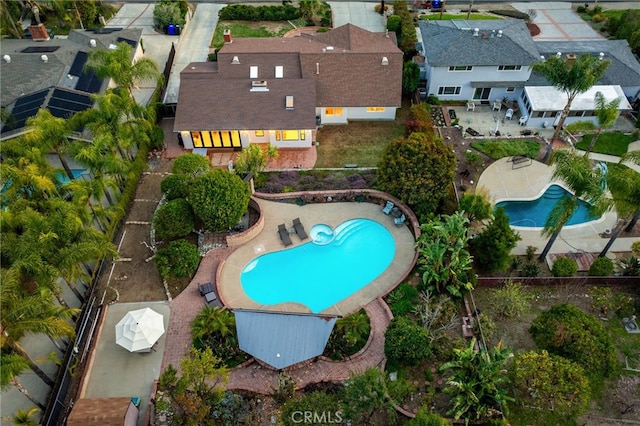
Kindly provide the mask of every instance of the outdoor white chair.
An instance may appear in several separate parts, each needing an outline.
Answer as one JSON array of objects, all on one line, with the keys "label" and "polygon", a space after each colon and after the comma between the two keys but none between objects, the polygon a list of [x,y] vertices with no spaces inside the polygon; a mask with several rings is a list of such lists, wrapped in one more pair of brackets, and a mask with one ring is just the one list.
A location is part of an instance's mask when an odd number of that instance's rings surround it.
[{"label": "outdoor white chair", "polygon": [[492,111],[500,111],[502,107],[502,103],[500,100],[496,100],[493,102]]},{"label": "outdoor white chair", "polygon": [[469,100],[466,105],[466,110],[469,111],[475,111],[475,102],[471,100]]},{"label": "outdoor white chair", "polygon": [[523,126],[526,125],[527,119],[528,121],[528,116],[521,116],[519,119],[519,125]]},{"label": "outdoor white chair", "polygon": [[513,117],[514,111],[512,108],[508,108],[505,115],[505,119],[511,120]]}]

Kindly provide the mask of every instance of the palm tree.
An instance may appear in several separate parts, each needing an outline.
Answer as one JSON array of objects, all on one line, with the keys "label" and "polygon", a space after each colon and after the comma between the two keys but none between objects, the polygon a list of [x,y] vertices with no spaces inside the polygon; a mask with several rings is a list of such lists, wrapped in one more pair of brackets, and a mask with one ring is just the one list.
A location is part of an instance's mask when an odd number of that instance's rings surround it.
[{"label": "palm tree", "polygon": [[[640,174],[634,170],[621,164],[619,164],[608,168],[607,177],[607,185],[611,192],[613,197],[613,204],[618,216],[628,223],[626,229],[622,226],[616,227],[609,240],[599,255],[599,257],[604,257],[623,230],[629,232],[634,228],[635,224],[640,216]],[[620,163],[625,161],[633,156],[626,155],[621,158]],[[639,160],[640,160],[640,155],[634,155]],[[640,164],[638,160],[637,164]]]},{"label": "palm tree", "polygon": [[152,60],[148,58],[140,58],[136,60],[132,60],[133,56],[133,48],[128,44],[124,42],[120,42],[115,49],[102,49],[91,52],[89,59],[85,67],[94,70],[97,76],[101,78],[111,78],[117,86],[126,88],[132,97],[132,89],[137,87],[138,83],[144,81],[152,81],[161,82],[162,75],[158,70],[156,63]]},{"label": "palm tree", "polygon": [[336,321],[336,329],[342,332],[346,341],[349,346],[353,346],[362,338],[366,339],[370,331],[370,325],[368,315],[363,311],[359,311],[344,317]]},{"label": "palm tree", "polygon": [[17,410],[12,419],[14,425],[19,426],[37,426],[40,424],[33,418],[42,410],[36,407],[32,407],[27,410]]},{"label": "palm tree", "polygon": [[456,420],[462,418],[466,420],[487,420],[493,417],[498,417],[505,409],[505,403],[513,399],[507,396],[507,392],[502,388],[507,380],[505,365],[508,359],[513,356],[512,352],[501,345],[494,348],[490,354],[487,350],[475,351],[476,342],[474,337],[466,349],[454,349],[455,359],[441,366],[440,371],[451,370],[451,375],[444,391],[452,395],[452,407],[447,414],[453,415]]},{"label": "palm tree", "polygon": [[205,306],[199,314],[194,318],[192,326],[192,336],[194,341],[201,341],[214,334],[219,336],[223,339],[234,335],[235,331],[235,317],[231,312],[225,309],[218,307]]},{"label": "palm tree", "polygon": [[595,95],[595,102],[596,108],[595,113],[598,120],[598,128],[590,143],[585,155],[589,155],[596,143],[600,135],[605,128],[608,128],[613,125],[618,115],[618,110],[621,100],[619,97],[612,100],[613,101],[607,102],[607,101],[602,93],[598,91]]},{"label": "palm tree", "polygon": [[533,65],[533,70],[543,75],[549,82],[553,86],[567,95],[567,103],[563,109],[557,126],[554,132],[552,140],[557,139],[559,134],[563,127],[564,122],[570,111],[571,105],[576,96],[587,91],[602,78],[607,69],[612,63],[608,60],[602,60],[599,58],[590,56],[589,54],[583,54],[573,61],[565,61],[559,56],[553,56],[542,62],[539,62]]},{"label": "palm tree", "polygon": [[[0,371],[1,376],[0,381],[1,388],[4,389],[11,385],[15,386],[19,391],[42,411],[46,411],[46,407],[32,396],[24,386],[19,382],[17,378],[21,372],[29,368],[28,362],[21,356],[13,354],[5,354],[4,350],[0,356],[2,367]],[[16,421],[15,424],[19,424]]]},{"label": "palm tree", "polygon": [[[4,268],[0,271],[3,287],[0,297],[0,306],[2,313],[0,320],[0,346],[5,354],[20,357],[50,388],[55,383],[37,366],[19,342],[28,333],[45,335],[53,338],[66,337],[73,337],[75,333],[74,327],[69,321],[79,310],[53,304],[50,291],[44,287],[32,292],[25,291],[21,284],[19,272],[12,268]],[[9,358],[17,367],[7,373],[10,380],[24,369],[24,364],[19,362],[14,358]],[[5,365],[3,361],[3,384],[5,384]]]},{"label": "palm tree", "polygon": [[26,143],[40,149],[43,155],[45,155],[52,151],[55,151],[69,179],[73,181],[74,177],[65,157],[65,150],[69,143],[68,137],[71,133],[67,120],[55,117],[47,110],[40,109],[36,116],[32,117],[27,120],[27,130],[29,131],[24,138]]},{"label": "palm tree", "polygon": [[578,207],[580,198],[586,201],[593,214],[600,215],[609,208],[610,202],[605,196],[605,174],[598,168],[593,168],[590,161],[586,156],[578,155],[575,151],[563,150],[554,151],[549,163],[556,166],[551,178],[560,179],[565,183],[572,194],[571,197],[564,196],[552,209],[543,228],[542,235],[551,237],[539,257],[540,261],[544,260],[564,226],[572,216]]}]

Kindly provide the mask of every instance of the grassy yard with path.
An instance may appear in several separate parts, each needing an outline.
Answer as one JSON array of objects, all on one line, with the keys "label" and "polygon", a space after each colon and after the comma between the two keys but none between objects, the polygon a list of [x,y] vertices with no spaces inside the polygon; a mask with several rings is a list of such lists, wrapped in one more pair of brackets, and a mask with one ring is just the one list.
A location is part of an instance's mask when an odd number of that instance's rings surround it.
[{"label": "grassy yard with path", "polygon": [[[596,153],[607,154],[609,155],[620,156],[626,153],[628,149],[628,145],[638,139],[632,135],[625,134],[615,132],[617,133],[602,133],[598,138],[592,151]],[[583,150],[587,150],[589,145],[595,135],[590,134],[584,136],[582,141],[576,144],[576,148]]]},{"label": "grassy yard with path", "polygon": [[531,158],[535,158],[540,149],[540,143],[534,140],[485,140],[487,141],[472,142],[471,146],[475,149],[485,154],[494,160],[506,157],[519,155]]},{"label": "grassy yard with path", "polygon": [[223,34],[226,29],[230,30],[234,38],[261,37],[281,37],[287,32],[295,28],[291,24],[285,21],[219,21],[213,36],[212,45],[215,48],[220,48],[224,45]]}]

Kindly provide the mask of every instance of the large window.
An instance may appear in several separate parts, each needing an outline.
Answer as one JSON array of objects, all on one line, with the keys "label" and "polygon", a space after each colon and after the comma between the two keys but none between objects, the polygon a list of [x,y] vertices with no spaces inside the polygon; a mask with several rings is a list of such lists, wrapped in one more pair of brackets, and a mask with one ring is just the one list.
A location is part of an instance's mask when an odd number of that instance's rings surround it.
[{"label": "large window", "polygon": [[474,66],[449,66],[449,71],[472,71],[473,67]]},{"label": "large window", "polygon": [[440,86],[438,89],[438,95],[459,95],[461,91],[461,86]]},{"label": "large window", "polygon": [[338,117],[343,115],[343,110],[342,108],[336,107],[337,108],[329,107],[331,108],[326,108],[325,111],[326,116],[331,117],[333,116]]},{"label": "large window", "polygon": [[283,130],[282,132],[284,141],[294,141],[300,140],[300,135],[298,130]]},{"label": "large window", "polygon": [[241,148],[241,143],[239,133],[238,131],[211,131],[213,132],[204,131],[202,132],[191,132],[194,148]]},{"label": "large window", "polygon": [[500,65],[502,66],[498,66],[498,71],[517,71],[521,70],[522,67],[519,65]]},{"label": "large window", "polygon": [[255,136],[258,137],[264,137],[264,130],[256,130],[255,132]]}]

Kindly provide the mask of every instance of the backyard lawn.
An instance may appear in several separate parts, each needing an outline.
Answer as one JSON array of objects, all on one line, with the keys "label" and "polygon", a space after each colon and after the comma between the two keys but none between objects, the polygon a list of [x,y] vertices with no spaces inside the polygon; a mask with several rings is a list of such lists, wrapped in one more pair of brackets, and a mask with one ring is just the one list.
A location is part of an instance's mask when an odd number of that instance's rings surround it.
[{"label": "backyard lawn", "polygon": [[533,140],[488,140],[486,141],[474,142],[470,145],[475,149],[485,154],[495,160],[505,157],[514,156],[525,156],[531,158],[535,158],[540,149],[540,143]]},{"label": "backyard lawn", "polygon": [[[637,137],[621,133],[602,133],[598,138],[592,151],[597,153],[606,154],[617,156],[621,156],[627,152],[629,144],[637,139]],[[576,144],[577,149],[587,150],[590,143],[594,135],[589,134],[584,136],[582,141]]]},{"label": "backyard lawn", "polygon": [[212,46],[216,48],[221,48],[224,44],[223,36],[224,30],[230,29],[234,38],[261,37],[281,37],[287,32],[295,28],[291,24],[285,21],[219,21],[215,31],[212,42]]}]

